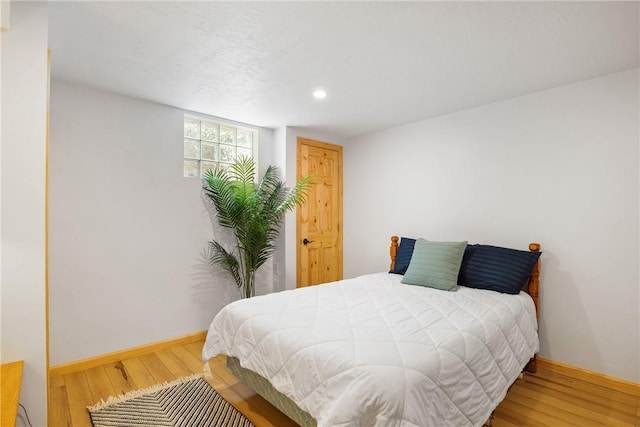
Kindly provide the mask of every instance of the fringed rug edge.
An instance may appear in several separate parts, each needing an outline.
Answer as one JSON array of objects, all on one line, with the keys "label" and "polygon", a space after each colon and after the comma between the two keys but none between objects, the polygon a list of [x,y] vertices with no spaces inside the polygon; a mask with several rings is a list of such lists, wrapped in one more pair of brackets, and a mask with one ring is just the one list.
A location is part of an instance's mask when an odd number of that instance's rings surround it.
[{"label": "fringed rug edge", "polygon": [[193,374],[193,375],[182,377],[175,380],[166,382],[148,387],[143,389],[135,390],[116,396],[111,396],[105,400],[101,399],[98,403],[87,407],[88,411],[92,413],[139,397],[153,393],[184,383],[200,378],[203,378],[203,374]]}]

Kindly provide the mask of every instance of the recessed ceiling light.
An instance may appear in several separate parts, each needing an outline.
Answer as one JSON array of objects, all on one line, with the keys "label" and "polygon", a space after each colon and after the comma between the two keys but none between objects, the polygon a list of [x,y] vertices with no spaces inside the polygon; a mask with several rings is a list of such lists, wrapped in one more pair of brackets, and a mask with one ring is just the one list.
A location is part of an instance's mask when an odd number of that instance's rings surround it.
[{"label": "recessed ceiling light", "polygon": [[325,91],[321,89],[318,89],[313,92],[313,94],[314,98],[318,99],[322,99],[326,98],[327,94],[326,91]]}]

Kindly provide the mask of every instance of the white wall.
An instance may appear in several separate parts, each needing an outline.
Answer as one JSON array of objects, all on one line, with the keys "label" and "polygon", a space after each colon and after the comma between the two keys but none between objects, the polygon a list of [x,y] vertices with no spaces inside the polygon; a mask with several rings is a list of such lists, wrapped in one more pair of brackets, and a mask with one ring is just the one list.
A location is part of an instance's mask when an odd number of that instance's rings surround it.
[{"label": "white wall", "polygon": [[[379,132],[345,143],[345,277],[387,268],[387,247],[390,234],[418,235],[434,239],[459,239],[524,248],[529,241],[541,241],[544,252],[541,333],[542,356],[638,382],[638,327],[638,291],[638,74],[635,70]],[[199,182],[181,178],[181,110],[54,81],[52,98],[51,209],[52,365],[205,329],[215,312],[235,296],[233,286],[213,276],[202,253],[213,228],[201,201]],[[300,136],[340,144],[339,139],[301,128],[285,127],[273,131],[261,130],[261,170],[272,162],[281,167],[288,183],[296,182],[296,138]],[[281,249],[276,256],[277,271],[265,269],[260,292],[295,288],[295,213],[288,215]]]},{"label": "white wall", "polygon": [[[293,218],[295,232],[295,215],[286,217],[283,225],[276,243],[276,250],[273,257],[274,291],[281,291],[286,289],[286,268],[287,264],[286,253],[286,240],[285,231],[286,223]],[[286,139],[287,128],[285,125],[274,130],[273,135],[273,164],[278,167],[281,173],[282,177],[286,182],[287,162],[287,137]],[[295,258],[293,266],[295,276]]]},{"label": "white wall", "polygon": [[[209,267],[206,251],[215,229],[202,200],[201,181],[182,177],[183,139],[183,110],[57,81],[53,81],[51,98],[50,199],[50,314],[51,364],[54,365],[205,330],[218,310],[238,296],[237,288],[226,275]],[[262,172],[273,160],[272,130],[260,129],[259,163]],[[270,264],[262,268],[257,277],[257,293],[271,292],[273,286],[273,276]],[[218,226],[215,230],[216,238],[221,238]]]},{"label": "white wall", "polygon": [[1,346],[0,359],[2,363],[25,360],[20,402],[27,408],[33,426],[47,425],[47,381],[45,295],[45,210],[47,89],[48,82],[47,59],[48,8],[46,2],[12,2],[11,30],[0,33],[1,55],[1,137],[2,141],[1,176]]},{"label": "white wall", "polygon": [[388,268],[388,237],[393,234],[422,237],[435,240],[464,240],[524,249],[532,240],[542,243],[540,356],[636,382],[640,381],[639,320],[639,122],[638,69],[612,75],[402,126],[359,138],[345,144],[345,273],[347,277]]}]

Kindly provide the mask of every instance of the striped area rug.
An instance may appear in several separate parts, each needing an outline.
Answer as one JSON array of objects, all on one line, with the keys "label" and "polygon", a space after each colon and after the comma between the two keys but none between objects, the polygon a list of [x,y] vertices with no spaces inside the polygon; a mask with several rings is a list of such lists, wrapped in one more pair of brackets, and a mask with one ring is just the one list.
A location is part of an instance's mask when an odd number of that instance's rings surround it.
[{"label": "striped area rug", "polygon": [[141,426],[150,427],[154,426],[171,427],[217,426],[232,427],[253,427],[255,426],[225,400],[203,379],[202,375],[195,375],[143,390],[137,390],[118,397],[112,397],[93,406],[88,407],[94,427],[126,427]]}]

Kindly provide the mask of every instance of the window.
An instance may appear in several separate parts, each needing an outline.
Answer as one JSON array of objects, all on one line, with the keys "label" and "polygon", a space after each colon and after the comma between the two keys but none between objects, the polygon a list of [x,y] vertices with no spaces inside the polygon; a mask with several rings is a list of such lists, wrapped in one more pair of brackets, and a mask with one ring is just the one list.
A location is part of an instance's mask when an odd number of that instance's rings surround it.
[{"label": "window", "polygon": [[240,157],[245,156],[257,158],[257,132],[254,130],[189,116],[185,116],[184,123],[184,177],[202,177],[207,170],[213,170],[217,167],[226,167]]}]

